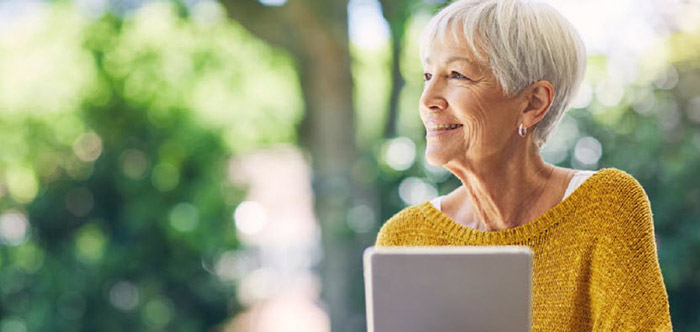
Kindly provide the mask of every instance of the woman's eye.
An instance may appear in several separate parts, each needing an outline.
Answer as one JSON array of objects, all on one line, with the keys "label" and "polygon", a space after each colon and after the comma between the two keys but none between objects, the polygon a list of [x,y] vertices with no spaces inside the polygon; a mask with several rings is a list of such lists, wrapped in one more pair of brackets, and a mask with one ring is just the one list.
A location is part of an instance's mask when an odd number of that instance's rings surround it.
[{"label": "woman's eye", "polygon": [[429,81],[432,76],[432,74],[428,73],[424,73],[424,81],[427,81],[425,82]]},{"label": "woman's eye", "polygon": [[451,77],[457,79],[462,79],[469,80],[469,78],[463,75],[458,72],[454,71],[451,72]]}]

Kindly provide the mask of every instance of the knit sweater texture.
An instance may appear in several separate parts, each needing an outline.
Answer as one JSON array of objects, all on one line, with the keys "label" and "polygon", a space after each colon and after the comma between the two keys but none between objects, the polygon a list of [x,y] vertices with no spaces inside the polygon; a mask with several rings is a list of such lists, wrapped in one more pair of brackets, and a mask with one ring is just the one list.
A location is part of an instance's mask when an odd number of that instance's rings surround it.
[{"label": "knit sweater texture", "polygon": [[[383,225],[376,240],[376,246],[450,246],[527,245],[533,250],[532,293],[532,331],[672,331],[667,294],[658,261],[651,208],[646,193],[636,179],[625,172],[614,168],[597,171],[567,198],[532,221],[510,229],[488,232],[462,226],[428,202],[406,208],[396,214]],[[478,287],[478,285],[464,285],[464,287]]]}]

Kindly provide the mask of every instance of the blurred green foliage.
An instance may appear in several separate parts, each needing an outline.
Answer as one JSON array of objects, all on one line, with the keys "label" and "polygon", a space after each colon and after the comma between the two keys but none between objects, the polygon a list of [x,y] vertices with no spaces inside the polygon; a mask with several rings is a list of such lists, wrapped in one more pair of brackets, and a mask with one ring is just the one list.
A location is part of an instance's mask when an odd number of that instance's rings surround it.
[{"label": "blurred green foliage", "polygon": [[[170,3],[153,3],[123,17],[107,13],[92,19],[68,3],[44,4],[41,9],[5,25],[0,43],[0,271],[0,331],[152,331],[204,331],[222,323],[241,309],[236,301],[234,281],[216,275],[216,262],[224,252],[239,248],[232,216],[235,205],[243,199],[244,191],[231,185],[227,177],[229,161],[235,154],[269,144],[293,141],[302,110],[294,69],[284,55],[259,42],[228,20],[215,2],[199,6],[185,18]],[[275,90],[275,98],[268,98],[266,88]]]}]

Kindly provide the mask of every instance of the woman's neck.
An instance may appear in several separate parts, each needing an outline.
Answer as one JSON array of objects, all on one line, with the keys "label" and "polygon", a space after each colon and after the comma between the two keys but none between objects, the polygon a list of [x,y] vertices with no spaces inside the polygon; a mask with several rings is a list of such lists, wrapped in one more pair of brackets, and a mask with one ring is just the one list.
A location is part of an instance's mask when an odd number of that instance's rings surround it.
[{"label": "woman's neck", "polygon": [[524,224],[556,204],[551,198],[557,196],[560,190],[552,190],[561,186],[560,181],[553,181],[553,178],[561,176],[561,171],[556,173],[556,167],[543,162],[537,147],[533,149],[522,149],[513,151],[510,155],[500,154],[493,158],[476,161],[465,161],[450,164],[445,166],[462,181],[463,186],[456,190],[449,200],[451,206],[455,207],[459,218],[464,223],[478,229],[493,231],[511,228]]}]

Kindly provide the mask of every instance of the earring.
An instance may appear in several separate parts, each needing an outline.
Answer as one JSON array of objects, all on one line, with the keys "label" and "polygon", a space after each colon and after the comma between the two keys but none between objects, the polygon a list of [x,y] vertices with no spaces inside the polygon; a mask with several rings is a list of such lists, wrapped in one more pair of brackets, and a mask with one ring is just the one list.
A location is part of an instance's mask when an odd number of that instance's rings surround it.
[{"label": "earring", "polygon": [[524,128],[522,122],[519,126],[518,131],[519,136],[524,137],[526,136],[527,132],[527,128]]}]

